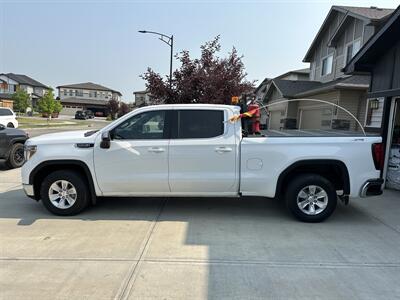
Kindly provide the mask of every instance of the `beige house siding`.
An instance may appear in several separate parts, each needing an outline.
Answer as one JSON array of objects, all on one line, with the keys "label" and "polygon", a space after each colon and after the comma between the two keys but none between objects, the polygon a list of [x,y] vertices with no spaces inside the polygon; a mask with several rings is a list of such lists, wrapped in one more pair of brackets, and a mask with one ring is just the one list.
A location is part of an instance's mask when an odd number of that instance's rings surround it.
[{"label": "beige house siding", "polygon": [[[364,127],[365,110],[366,110],[365,104],[366,106],[366,90],[340,90],[340,98],[339,105],[342,106],[352,113],[361,123]],[[340,109],[338,109],[337,115],[337,119],[346,120],[350,120],[350,130],[359,130],[359,126],[358,126],[356,121],[346,112]]]},{"label": "beige house siding", "polygon": [[[331,102],[337,104],[339,99],[339,90],[329,92],[316,94],[308,96],[303,97],[301,98],[312,99],[321,100]],[[330,104],[319,103],[312,101],[302,101],[300,102],[299,103],[299,108],[301,108],[309,106],[326,106]]]}]

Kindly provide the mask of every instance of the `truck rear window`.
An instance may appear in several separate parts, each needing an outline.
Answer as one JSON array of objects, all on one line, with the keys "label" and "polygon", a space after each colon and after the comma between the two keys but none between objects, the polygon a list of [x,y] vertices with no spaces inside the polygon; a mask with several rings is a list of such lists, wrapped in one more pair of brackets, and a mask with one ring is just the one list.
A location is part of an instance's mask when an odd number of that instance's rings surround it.
[{"label": "truck rear window", "polygon": [[177,133],[175,134],[176,138],[182,139],[199,138],[210,138],[218,136],[223,135],[224,131],[224,112],[221,110],[180,110],[178,112]]}]

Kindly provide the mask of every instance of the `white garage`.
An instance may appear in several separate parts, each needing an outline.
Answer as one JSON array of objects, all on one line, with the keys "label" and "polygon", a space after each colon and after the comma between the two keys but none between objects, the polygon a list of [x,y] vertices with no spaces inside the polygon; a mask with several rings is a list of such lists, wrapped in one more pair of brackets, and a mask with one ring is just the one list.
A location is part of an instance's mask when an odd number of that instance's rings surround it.
[{"label": "white garage", "polygon": [[278,130],[282,127],[281,120],[283,117],[283,111],[279,111],[281,110],[277,111],[270,111],[269,116],[269,123],[268,129]]},{"label": "white garage", "polygon": [[328,107],[321,107],[317,108],[303,108],[299,109],[299,129],[331,129],[332,113],[333,113],[332,108]]}]

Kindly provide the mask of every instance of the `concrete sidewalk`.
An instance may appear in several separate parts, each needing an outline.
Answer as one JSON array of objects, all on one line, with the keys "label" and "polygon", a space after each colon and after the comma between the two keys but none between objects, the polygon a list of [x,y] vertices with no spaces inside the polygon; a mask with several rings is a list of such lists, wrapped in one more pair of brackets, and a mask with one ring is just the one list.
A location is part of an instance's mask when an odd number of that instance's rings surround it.
[{"label": "concrete sidewalk", "polygon": [[320,224],[300,223],[291,218],[279,202],[257,198],[229,199],[198,198],[140,199],[101,199],[98,205],[75,217],[59,217],[51,215],[38,203],[24,196],[20,187],[19,170],[0,171],[0,299],[296,299],[392,299],[400,297],[400,193],[386,190],[384,196],[353,201],[348,207],[340,206],[330,219]]}]

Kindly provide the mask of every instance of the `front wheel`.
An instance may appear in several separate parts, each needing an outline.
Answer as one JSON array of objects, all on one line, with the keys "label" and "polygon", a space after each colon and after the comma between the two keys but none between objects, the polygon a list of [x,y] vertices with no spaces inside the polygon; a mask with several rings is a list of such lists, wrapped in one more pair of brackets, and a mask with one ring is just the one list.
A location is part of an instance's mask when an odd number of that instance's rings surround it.
[{"label": "front wheel", "polygon": [[17,143],[11,146],[10,152],[7,160],[6,163],[9,168],[17,168],[21,167],[24,163],[25,162],[24,153],[24,148],[23,144]]},{"label": "front wheel", "polygon": [[8,129],[9,128],[15,128],[14,124],[10,122],[7,124]]},{"label": "front wheel", "polygon": [[337,196],[336,191],[332,183],[324,177],[316,174],[304,174],[293,179],[289,184],[286,193],[286,204],[290,212],[298,219],[305,222],[320,222],[328,218],[335,210],[337,203]]},{"label": "front wheel", "polygon": [[89,202],[89,193],[85,179],[79,173],[68,170],[60,170],[49,174],[44,180],[41,186],[41,199],[45,207],[54,214],[64,216],[77,214],[87,207]]}]

